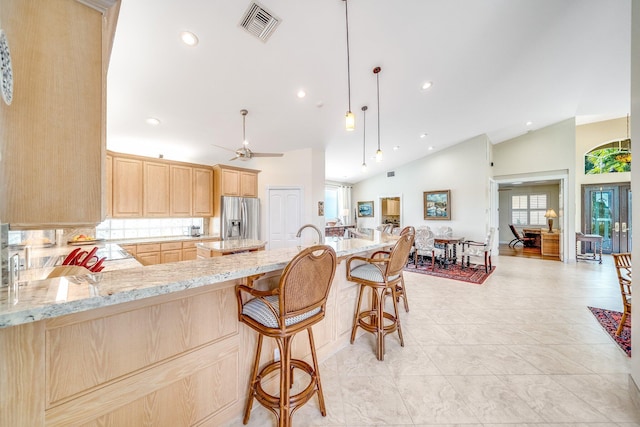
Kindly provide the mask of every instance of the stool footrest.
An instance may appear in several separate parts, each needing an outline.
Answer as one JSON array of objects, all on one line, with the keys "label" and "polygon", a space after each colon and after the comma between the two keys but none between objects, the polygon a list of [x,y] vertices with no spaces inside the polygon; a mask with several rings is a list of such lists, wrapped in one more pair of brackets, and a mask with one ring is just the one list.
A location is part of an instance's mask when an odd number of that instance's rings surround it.
[{"label": "stool footrest", "polygon": [[[317,384],[317,374],[312,366],[303,360],[297,359],[290,359],[290,369],[297,368],[309,374],[311,378],[306,388],[297,394],[289,396],[289,406],[292,413],[298,407],[306,403],[315,393],[318,389]],[[281,368],[281,361],[270,363],[261,369],[256,378],[255,397],[258,402],[267,408],[276,409],[280,408],[280,397],[269,394],[262,388],[261,380],[273,372],[278,372]]]}]

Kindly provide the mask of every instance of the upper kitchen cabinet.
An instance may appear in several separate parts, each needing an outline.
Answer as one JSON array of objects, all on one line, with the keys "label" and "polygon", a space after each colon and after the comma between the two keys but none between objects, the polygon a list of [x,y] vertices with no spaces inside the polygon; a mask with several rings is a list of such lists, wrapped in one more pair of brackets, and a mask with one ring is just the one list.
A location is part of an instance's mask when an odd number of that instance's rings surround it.
[{"label": "upper kitchen cabinet", "polygon": [[213,165],[215,189],[214,193],[219,196],[258,197],[257,175],[261,171],[234,167],[225,165]]},{"label": "upper kitchen cabinet", "polygon": [[143,216],[143,182],[144,178],[143,161],[138,159],[116,156],[112,156],[113,191],[112,212],[114,218],[134,218]]},{"label": "upper kitchen cabinet", "polygon": [[13,74],[11,104],[0,99],[0,219],[11,224],[11,228],[63,228],[75,226],[93,226],[102,221],[107,211],[104,182],[107,171],[105,166],[106,72],[120,4],[119,0],[1,0],[0,5],[0,24],[8,43]]},{"label": "upper kitchen cabinet", "polygon": [[193,216],[198,217],[209,217],[213,216],[213,171],[210,167],[203,168],[193,167]]},{"label": "upper kitchen cabinet", "polygon": [[[170,217],[191,217],[193,198],[193,168],[186,166],[171,164],[170,167]],[[212,190],[211,185],[209,185],[209,194]],[[209,200],[211,199],[211,195],[209,195]],[[210,168],[208,173],[211,173]]]},{"label": "upper kitchen cabinet", "polygon": [[163,163],[148,161],[143,161],[144,170],[143,189],[144,200],[143,203],[143,217],[170,217],[170,165]]}]

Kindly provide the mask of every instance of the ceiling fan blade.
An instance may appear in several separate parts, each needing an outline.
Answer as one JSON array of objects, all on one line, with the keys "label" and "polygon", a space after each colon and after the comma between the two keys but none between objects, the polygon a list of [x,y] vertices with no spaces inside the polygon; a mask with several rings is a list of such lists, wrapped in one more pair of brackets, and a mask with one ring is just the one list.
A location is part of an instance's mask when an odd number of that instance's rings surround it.
[{"label": "ceiling fan blade", "polygon": [[235,159],[242,158],[242,157],[237,155],[236,156],[228,160],[230,161],[237,160]]},{"label": "ceiling fan blade", "polygon": [[251,152],[251,157],[282,157],[283,155],[283,153],[261,153]]},{"label": "ceiling fan blade", "polygon": [[223,149],[229,151],[234,152],[237,150],[232,149],[222,146],[217,145],[215,144],[211,144],[212,146]]}]

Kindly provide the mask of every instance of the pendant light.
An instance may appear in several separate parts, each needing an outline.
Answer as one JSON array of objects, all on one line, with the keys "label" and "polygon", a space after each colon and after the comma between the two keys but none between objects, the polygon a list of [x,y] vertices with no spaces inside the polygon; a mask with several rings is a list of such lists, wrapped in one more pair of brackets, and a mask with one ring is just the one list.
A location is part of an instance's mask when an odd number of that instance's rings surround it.
[{"label": "pendant light", "polygon": [[379,83],[379,73],[382,69],[379,67],[375,67],[372,72],[376,75],[377,93],[377,100],[378,132],[378,145],[375,157],[376,162],[381,162],[383,154],[380,145],[380,111],[379,104],[380,106]]},{"label": "pendant light", "polygon": [[351,109],[350,79],[350,59],[349,36],[348,13],[348,7],[347,0],[343,0],[345,5],[346,36],[347,56],[347,63],[348,85],[348,110],[345,116],[345,125],[347,131],[353,131],[355,128],[355,116]]},{"label": "pendant light", "polygon": [[362,158],[363,160],[361,168],[362,168],[362,172],[366,172],[367,168],[365,157],[366,134],[366,111],[368,108],[366,105],[361,108],[363,112],[363,153]]}]

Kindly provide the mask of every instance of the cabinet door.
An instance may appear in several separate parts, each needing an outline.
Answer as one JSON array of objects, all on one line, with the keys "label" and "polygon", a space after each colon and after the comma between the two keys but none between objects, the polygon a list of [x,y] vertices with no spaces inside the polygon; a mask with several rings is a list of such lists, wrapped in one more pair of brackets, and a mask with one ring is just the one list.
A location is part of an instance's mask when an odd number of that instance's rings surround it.
[{"label": "cabinet door", "polygon": [[195,217],[209,217],[213,216],[213,169],[197,168],[193,168],[193,204],[192,215]]},{"label": "cabinet door", "polygon": [[161,263],[164,263],[177,262],[182,260],[182,250],[181,249],[177,250],[161,251]]},{"label": "cabinet door", "polygon": [[193,260],[197,259],[197,248],[195,247],[191,247],[193,248],[188,248],[182,249],[182,260],[184,261],[189,260]]},{"label": "cabinet door", "polygon": [[136,257],[139,262],[143,265],[151,265],[160,264],[161,262],[161,256],[159,251],[157,252],[152,252],[138,253]]},{"label": "cabinet door", "polygon": [[192,206],[193,182],[192,184],[192,168],[184,166],[171,165],[170,170],[171,179],[170,186],[170,215],[173,217],[187,217],[191,216]]},{"label": "cabinet door", "polygon": [[257,179],[257,175],[256,173],[240,171],[240,183],[241,195],[245,197],[258,197]]},{"label": "cabinet door", "polygon": [[241,196],[240,185],[240,176],[239,171],[233,170],[221,169],[221,195],[232,196]]},{"label": "cabinet door", "polygon": [[106,189],[105,194],[106,199],[104,203],[106,207],[106,215],[109,219],[113,214],[112,204],[113,206],[113,170],[112,155],[106,155],[106,165],[105,163],[106,181],[105,185]]},{"label": "cabinet door", "polygon": [[145,217],[169,217],[170,184],[169,165],[164,163],[159,163],[144,161],[143,164],[144,168],[143,191],[144,196],[143,211]]},{"label": "cabinet door", "polygon": [[142,206],[143,198],[143,174],[142,161],[134,159],[115,157],[113,159],[113,202],[112,213],[114,218],[123,217],[141,217],[143,210]]}]

